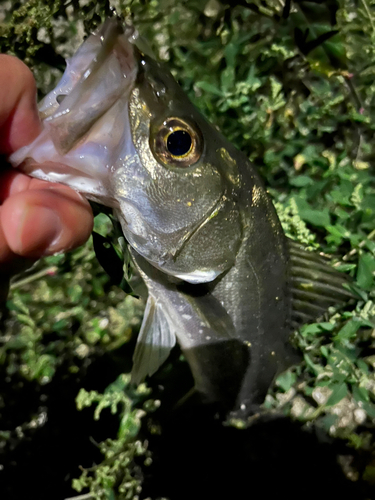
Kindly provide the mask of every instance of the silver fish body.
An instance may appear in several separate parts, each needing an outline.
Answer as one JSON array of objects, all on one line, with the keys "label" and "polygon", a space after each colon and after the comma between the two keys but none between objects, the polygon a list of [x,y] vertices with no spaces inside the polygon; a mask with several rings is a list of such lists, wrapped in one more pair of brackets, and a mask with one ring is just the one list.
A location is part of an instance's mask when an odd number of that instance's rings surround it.
[{"label": "silver fish body", "polygon": [[[270,199],[256,170],[244,155],[232,146],[194,107],[166,68],[138,49],[136,33],[129,27],[124,28],[112,18],[87,39],[69,63],[60,84],[41,102],[40,109],[45,129],[32,144],[14,154],[9,160],[36,177],[68,184],[90,198],[114,209],[132,250],[133,260],[148,288],[148,296],[145,314],[134,357],[133,380],[137,383],[155,372],[167,358],[177,340],[192,370],[196,389],[204,401],[220,403],[225,411],[241,416],[249,414],[262,401],[275,375],[292,362],[293,351],[289,343],[296,281],[293,276],[290,248]],[[343,302],[346,297],[340,290],[344,280],[331,270],[328,275],[335,275],[338,301]],[[337,301],[330,296],[319,311]],[[317,279],[326,277],[324,265],[320,263],[321,273]],[[298,258],[306,263],[312,261],[297,252]],[[317,312],[305,314],[312,319]]]}]

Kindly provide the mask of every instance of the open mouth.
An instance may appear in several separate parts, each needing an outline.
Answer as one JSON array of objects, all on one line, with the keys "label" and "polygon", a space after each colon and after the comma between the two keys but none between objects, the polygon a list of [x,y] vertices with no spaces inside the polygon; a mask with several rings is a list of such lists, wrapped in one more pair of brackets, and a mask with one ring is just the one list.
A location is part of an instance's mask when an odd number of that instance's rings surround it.
[{"label": "open mouth", "polygon": [[113,18],[107,20],[98,30],[88,38],[68,64],[60,86],[55,89],[52,96],[50,94],[44,99],[39,107],[41,117],[59,154],[65,154],[70,151],[91,128],[94,123],[109,110],[118,99],[129,94],[133,85],[136,75],[136,65],[133,46],[129,41],[129,37],[134,29],[127,27],[123,27],[117,19]]},{"label": "open mouth", "polygon": [[33,143],[15,152],[9,159],[10,163],[33,176],[42,179],[66,184],[95,200],[105,199],[107,203],[111,195],[109,187],[109,175],[118,159],[132,152],[128,113],[128,100],[136,79],[138,67],[135,52],[136,33],[134,28],[123,24],[116,18],[110,18],[97,31],[88,37],[71,59],[67,60],[67,67],[58,85],[40,102],[38,107],[43,126],[43,130]]}]

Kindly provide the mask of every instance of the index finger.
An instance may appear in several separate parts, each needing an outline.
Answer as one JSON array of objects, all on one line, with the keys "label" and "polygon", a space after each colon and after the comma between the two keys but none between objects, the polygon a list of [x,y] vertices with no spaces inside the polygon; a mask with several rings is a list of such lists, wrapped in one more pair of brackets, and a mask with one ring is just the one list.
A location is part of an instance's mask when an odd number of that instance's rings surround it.
[{"label": "index finger", "polygon": [[5,154],[7,155],[28,144],[37,137],[41,130],[41,124],[38,115],[36,100],[36,86],[34,78],[31,72],[24,63],[15,57],[7,55],[0,54],[0,80],[1,84],[0,101],[0,154]]}]

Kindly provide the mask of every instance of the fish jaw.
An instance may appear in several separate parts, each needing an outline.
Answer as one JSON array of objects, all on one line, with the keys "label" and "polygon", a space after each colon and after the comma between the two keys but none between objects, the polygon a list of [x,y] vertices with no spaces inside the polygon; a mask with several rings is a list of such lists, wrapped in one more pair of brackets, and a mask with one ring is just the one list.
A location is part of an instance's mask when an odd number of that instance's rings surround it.
[{"label": "fish jaw", "polygon": [[9,162],[31,176],[41,179],[65,184],[80,192],[90,199],[111,207],[117,205],[111,189],[110,177],[119,163],[119,158],[129,157],[135,153],[129,128],[128,109],[128,99],[137,75],[137,62],[133,43],[134,29],[127,26],[123,27],[115,18],[108,20],[84,42],[72,58],[67,61],[67,67],[59,83],[40,103],[38,107],[43,127],[41,134],[29,145],[22,148],[10,156]]}]

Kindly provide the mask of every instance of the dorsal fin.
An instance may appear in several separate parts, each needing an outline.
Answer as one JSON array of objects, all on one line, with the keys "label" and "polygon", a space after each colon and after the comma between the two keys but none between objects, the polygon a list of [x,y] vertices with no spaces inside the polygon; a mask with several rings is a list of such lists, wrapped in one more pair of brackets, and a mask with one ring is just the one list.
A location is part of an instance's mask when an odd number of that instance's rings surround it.
[{"label": "dorsal fin", "polygon": [[332,306],[338,307],[342,306],[351,299],[355,298],[354,294],[348,289],[343,286],[350,284],[350,277],[347,275],[338,271],[331,266],[326,259],[314,252],[307,251],[302,245],[292,240],[288,239],[291,266],[290,275],[293,301],[292,324],[293,328],[298,328],[302,324],[318,320]]}]

